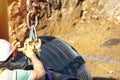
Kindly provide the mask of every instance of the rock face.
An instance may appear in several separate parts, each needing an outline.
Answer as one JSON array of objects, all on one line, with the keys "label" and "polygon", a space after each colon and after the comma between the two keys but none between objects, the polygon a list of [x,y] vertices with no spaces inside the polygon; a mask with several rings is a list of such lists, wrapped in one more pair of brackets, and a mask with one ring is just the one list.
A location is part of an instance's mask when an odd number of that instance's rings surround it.
[{"label": "rock face", "polygon": [[120,20],[120,0],[116,0],[112,1],[114,0],[109,0],[104,7],[104,11],[107,13],[105,14],[112,18],[113,17],[117,19],[119,22]]},{"label": "rock face", "polygon": [[14,0],[14,2],[11,1],[11,4],[9,3],[10,4],[8,8],[8,13],[9,17],[8,15],[9,21],[9,31],[10,35],[9,33],[10,37],[10,41],[17,39],[16,38],[20,40],[20,41],[24,40],[26,31],[27,31],[26,20],[25,21],[26,15],[26,9],[25,0],[18,0],[20,1]]},{"label": "rock face", "polygon": [[[40,21],[38,31],[42,31],[38,34],[41,35],[51,35],[51,32],[49,32],[49,28],[45,33],[43,28],[46,28],[50,26],[57,26],[59,30],[60,27],[61,29],[61,26],[65,26],[77,24],[76,21],[81,22],[79,21],[84,22],[84,21],[87,22],[88,20],[88,24],[91,20],[98,20],[96,21],[103,19],[107,20],[111,20],[114,19],[116,23],[120,21],[120,0],[98,0],[100,1],[94,0],[72,0],[74,1],[68,0],[57,0],[56,3],[52,3],[51,9],[52,9],[50,14],[51,16],[49,18],[45,17],[47,11],[46,7],[47,8],[45,4],[48,4],[45,2],[40,2],[40,5],[42,9],[40,13],[41,15],[39,21]],[[23,34],[25,35],[27,27],[26,24],[26,17],[27,13],[26,8],[26,4],[25,0],[10,0],[9,3],[9,8],[8,6],[9,14],[9,22],[10,30],[14,30],[15,31],[10,31],[10,36],[14,36],[15,37],[14,33],[16,33],[16,36],[21,36],[22,33]],[[104,24],[105,21],[103,21],[99,24]],[[22,40],[27,37],[24,36],[24,38],[19,38]],[[41,28],[42,26],[42,30],[40,30]],[[20,31],[21,33],[20,35],[19,33]],[[19,30],[22,29],[24,30]]]},{"label": "rock face", "polygon": [[[39,15],[39,23],[37,27],[37,32],[38,36],[44,36],[42,35],[49,36],[55,36],[60,38],[66,41],[72,45],[78,51],[87,55],[95,56],[109,59],[110,58],[118,60],[120,60],[119,56],[120,56],[120,6],[120,0],[55,0],[51,3],[43,2],[45,0],[39,0],[40,2],[40,7],[41,7]],[[8,9],[9,13],[9,25],[10,41],[12,41],[16,38],[17,38],[21,41],[28,37],[29,33],[29,29],[27,28],[26,19],[27,12],[26,9],[26,0],[10,0],[9,3]],[[108,78],[110,77],[114,78],[119,79],[120,72],[116,72],[118,71],[118,65],[114,64],[113,63],[111,68],[111,64],[92,61],[86,60],[94,77],[104,77]],[[108,72],[111,71],[117,71],[113,74],[109,75]],[[94,68],[92,67],[95,66]]]}]

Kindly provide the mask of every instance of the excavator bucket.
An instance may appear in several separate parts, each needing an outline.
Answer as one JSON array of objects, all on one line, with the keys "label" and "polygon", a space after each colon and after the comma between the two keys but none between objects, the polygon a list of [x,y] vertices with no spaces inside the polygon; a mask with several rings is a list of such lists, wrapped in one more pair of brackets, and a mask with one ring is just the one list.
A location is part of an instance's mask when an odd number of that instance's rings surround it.
[{"label": "excavator bucket", "polygon": [[[56,78],[56,80],[92,80],[91,74],[90,73],[85,62],[82,57],[79,54],[72,46],[69,45],[69,44],[60,39],[56,38],[56,37],[50,37],[50,36],[41,36],[41,37],[37,37],[40,38],[42,40],[42,44],[40,48],[41,48],[41,52],[40,53],[37,53],[37,55],[38,57],[42,62],[44,66],[48,70],[48,69],[52,71],[55,77],[55,74],[61,74],[61,76],[59,76],[59,79]],[[9,67],[10,69],[32,69],[32,63],[30,61],[25,58],[25,56],[20,51],[16,59],[10,64],[10,67]],[[67,79],[67,78],[71,78],[71,79]],[[67,75],[67,78],[66,77],[65,75]],[[73,78],[76,77],[76,79]],[[63,78],[66,78],[66,79],[63,79]],[[73,77],[71,78],[71,76]],[[47,78],[46,80],[48,80]]]}]

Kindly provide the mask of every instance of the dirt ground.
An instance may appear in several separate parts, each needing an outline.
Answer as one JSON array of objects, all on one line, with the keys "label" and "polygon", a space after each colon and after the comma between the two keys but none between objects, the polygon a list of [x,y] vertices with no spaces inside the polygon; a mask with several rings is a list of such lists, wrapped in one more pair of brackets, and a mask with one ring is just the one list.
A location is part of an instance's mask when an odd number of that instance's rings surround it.
[{"label": "dirt ground", "polygon": [[[107,59],[112,59],[116,60],[120,62],[120,26],[118,23],[117,25],[111,22],[103,21],[102,24],[95,24],[79,23],[79,25],[74,28],[69,29],[70,31],[64,34],[64,32],[61,33],[57,35],[55,34],[58,38],[59,37],[69,43],[81,54],[85,54],[85,55],[97,57]],[[115,63],[111,63],[107,62],[97,61],[86,59],[85,58],[86,64],[87,64],[89,68],[91,73],[95,80],[120,80],[120,64]]]}]

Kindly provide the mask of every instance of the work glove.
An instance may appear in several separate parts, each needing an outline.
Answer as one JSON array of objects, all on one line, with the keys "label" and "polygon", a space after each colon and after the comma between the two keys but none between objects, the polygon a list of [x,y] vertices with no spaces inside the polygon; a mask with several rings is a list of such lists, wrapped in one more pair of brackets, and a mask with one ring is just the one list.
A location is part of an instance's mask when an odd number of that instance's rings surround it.
[{"label": "work glove", "polygon": [[38,50],[41,51],[40,48],[41,44],[41,40],[39,39],[36,41],[31,41],[29,40],[31,39],[27,38],[24,43],[24,47],[23,48],[19,48],[19,51],[22,51],[27,57],[31,59],[32,55],[36,53],[34,52]]}]

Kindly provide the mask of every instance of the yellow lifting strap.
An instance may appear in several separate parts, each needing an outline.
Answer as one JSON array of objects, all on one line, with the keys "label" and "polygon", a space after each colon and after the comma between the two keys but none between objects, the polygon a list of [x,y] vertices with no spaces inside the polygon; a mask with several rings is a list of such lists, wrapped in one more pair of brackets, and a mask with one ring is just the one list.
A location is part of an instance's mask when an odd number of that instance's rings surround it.
[{"label": "yellow lifting strap", "polygon": [[9,31],[8,26],[8,18],[7,5],[7,0],[0,0],[0,39],[4,39],[9,40],[9,36],[8,29]]}]

